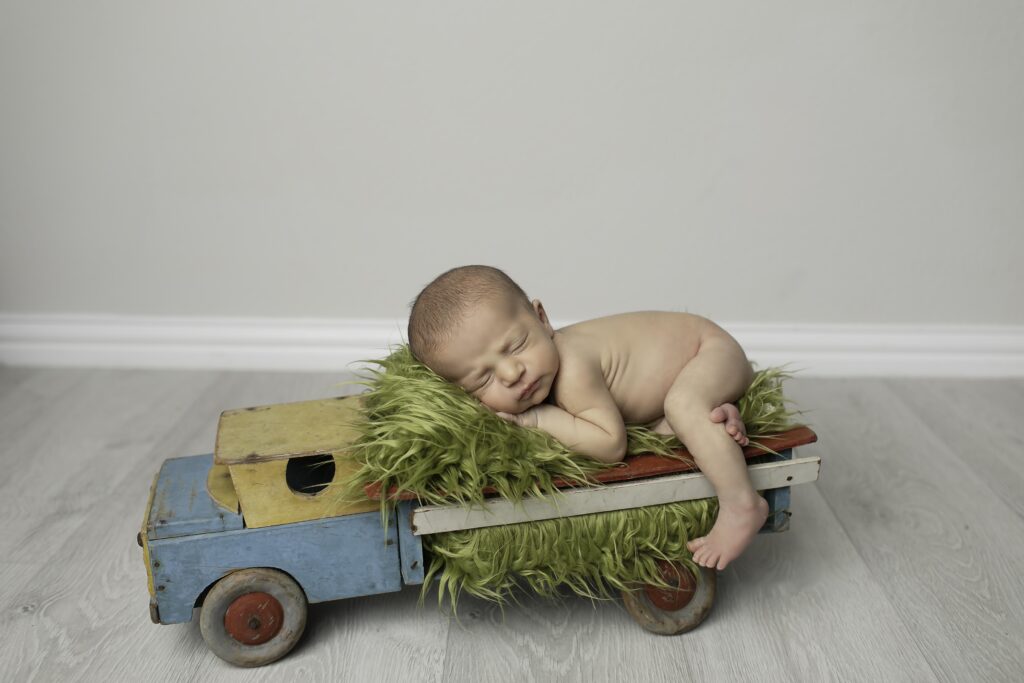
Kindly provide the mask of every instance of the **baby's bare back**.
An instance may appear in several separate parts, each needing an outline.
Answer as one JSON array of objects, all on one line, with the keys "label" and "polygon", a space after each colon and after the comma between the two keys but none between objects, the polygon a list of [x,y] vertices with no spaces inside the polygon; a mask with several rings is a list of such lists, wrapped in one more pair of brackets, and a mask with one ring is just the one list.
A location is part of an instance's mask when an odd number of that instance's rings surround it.
[{"label": "baby's bare back", "polygon": [[[589,364],[599,364],[609,390],[626,423],[649,423],[664,416],[664,400],[669,388],[684,365],[695,356],[702,340],[708,335],[725,334],[724,330],[708,319],[687,313],[649,311],[620,314],[585,321],[559,329],[556,339],[560,357]],[[562,392],[572,392],[572,386],[557,381],[552,391],[554,400],[561,405]]]}]

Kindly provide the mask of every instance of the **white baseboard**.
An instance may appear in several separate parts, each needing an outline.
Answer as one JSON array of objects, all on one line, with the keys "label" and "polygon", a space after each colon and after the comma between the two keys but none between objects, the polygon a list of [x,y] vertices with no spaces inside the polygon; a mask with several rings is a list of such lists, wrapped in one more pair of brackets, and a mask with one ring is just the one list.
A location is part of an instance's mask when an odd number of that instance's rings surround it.
[{"label": "white baseboard", "polygon": [[[384,357],[390,345],[403,343],[405,320],[328,320],[306,319],[168,317],[89,315],[0,314],[0,365],[159,368],[342,371],[361,360]],[[1024,326],[945,326],[721,323],[745,348],[750,358],[762,367],[788,364],[802,376],[873,376],[1024,377]],[[567,323],[555,320],[556,327]]]}]

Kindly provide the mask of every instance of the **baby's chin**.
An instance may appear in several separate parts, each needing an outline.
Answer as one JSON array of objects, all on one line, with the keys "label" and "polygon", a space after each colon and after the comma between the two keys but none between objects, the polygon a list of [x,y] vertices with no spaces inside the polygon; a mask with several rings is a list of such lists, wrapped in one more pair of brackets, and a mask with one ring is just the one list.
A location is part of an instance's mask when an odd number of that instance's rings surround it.
[{"label": "baby's chin", "polygon": [[546,387],[541,386],[530,398],[529,401],[532,406],[535,406],[545,402],[550,393],[550,387]]},{"label": "baby's chin", "polygon": [[534,392],[532,396],[524,402],[524,407],[519,411],[521,412],[544,403],[548,396],[551,389],[542,389]]}]

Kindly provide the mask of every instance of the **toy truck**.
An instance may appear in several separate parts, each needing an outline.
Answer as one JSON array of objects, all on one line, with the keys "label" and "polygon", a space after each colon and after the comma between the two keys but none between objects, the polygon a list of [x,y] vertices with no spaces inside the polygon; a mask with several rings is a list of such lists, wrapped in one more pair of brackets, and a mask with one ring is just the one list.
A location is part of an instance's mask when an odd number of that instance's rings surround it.
[{"label": "toy truck", "polygon": [[[491,498],[481,507],[420,505],[415,499],[402,499],[384,527],[379,510],[380,488],[368,487],[368,500],[342,507],[330,493],[330,485],[344,480],[356,467],[345,451],[356,435],[348,425],[360,407],[356,396],[228,410],[220,418],[214,453],[166,459],[153,482],[139,539],[147,569],[152,622],[170,624],[192,621],[194,608],[200,608],[199,625],[204,640],[216,655],[238,666],[261,666],[286,655],[303,635],[309,603],[391,592],[424,582],[424,535],[497,524],[509,524],[714,496],[708,480],[678,459],[647,455],[628,457],[625,464],[595,476],[604,486],[568,488],[557,499],[528,499],[519,504]],[[627,610],[645,628],[656,633],[679,633],[694,627],[707,616],[714,598],[715,571],[704,570],[700,579],[667,563],[661,569],[672,590],[649,586],[622,593]],[[746,448],[754,487],[764,491],[771,510],[763,531],[781,531],[788,527],[789,485],[817,479],[820,457],[793,459],[793,448],[817,440],[811,429],[800,427],[763,442],[779,455]]]}]

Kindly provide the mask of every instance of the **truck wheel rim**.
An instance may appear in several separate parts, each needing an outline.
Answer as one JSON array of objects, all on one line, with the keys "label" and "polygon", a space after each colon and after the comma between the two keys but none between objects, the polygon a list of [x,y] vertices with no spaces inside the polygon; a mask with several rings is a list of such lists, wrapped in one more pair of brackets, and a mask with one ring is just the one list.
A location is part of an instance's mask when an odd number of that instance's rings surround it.
[{"label": "truck wheel rim", "polygon": [[644,589],[650,602],[660,609],[667,611],[677,611],[689,604],[693,597],[696,589],[696,583],[691,573],[686,569],[664,561],[659,561],[658,566],[663,579],[672,588],[666,589],[648,585]]},{"label": "truck wheel rim", "polygon": [[284,621],[283,609],[279,601],[270,594],[263,592],[252,592],[239,596],[227,608],[224,618],[225,631],[238,642],[247,645],[260,645],[272,639],[280,630]]}]

